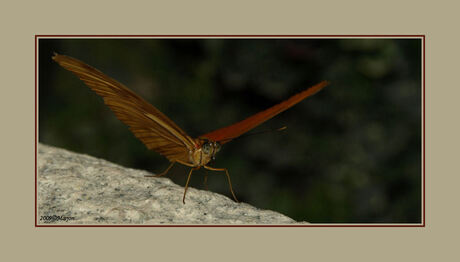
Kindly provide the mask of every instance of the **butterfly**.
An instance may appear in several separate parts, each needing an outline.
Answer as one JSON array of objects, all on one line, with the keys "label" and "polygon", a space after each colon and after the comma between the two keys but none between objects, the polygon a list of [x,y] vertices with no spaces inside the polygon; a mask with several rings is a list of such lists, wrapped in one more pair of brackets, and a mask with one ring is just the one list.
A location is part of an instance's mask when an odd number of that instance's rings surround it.
[{"label": "butterfly", "polygon": [[236,123],[202,135],[197,138],[192,138],[165,115],[156,108],[122,84],[93,67],[88,65],[81,61],[71,57],[54,53],[52,59],[65,69],[73,73],[95,92],[103,98],[104,102],[115,114],[117,118],[127,125],[134,135],[145,144],[148,149],[153,150],[167,158],[171,163],[162,173],[146,177],[157,177],[166,175],[176,162],[191,168],[187,177],[182,201],[185,205],[185,198],[192,172],[202,167],[208,170],[225,172],[231,193],[236,202],[238,202],[233,190],[229,173],[226,168],[217,168],[209,166],[210,161],[215,159],[216,154],[221,150],[222,145],[240,136],[280,113],[300,102],[304,99],[316,93],[329,84],[329,81],[323,81],[296,94],[282,102]]}]

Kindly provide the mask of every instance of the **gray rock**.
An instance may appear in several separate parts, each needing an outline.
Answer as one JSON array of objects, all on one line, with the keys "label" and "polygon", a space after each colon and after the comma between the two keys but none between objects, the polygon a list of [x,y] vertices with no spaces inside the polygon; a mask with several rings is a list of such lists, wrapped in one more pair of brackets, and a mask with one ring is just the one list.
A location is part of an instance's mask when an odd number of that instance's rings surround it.
[{"label": "gray rock", "polygon": [[107,161],[57,148],[39,144],[37,165],[38,187],[38,224],[148,224],[285,224],[296,223],[292,219],[273,211],[261,210],[244,203],[237,203],[226,197],[216,193],[189,188],[187,193],[186,204],[182,204],[183,187],[176,185],[168,178],[163,177],[155,178],[144,178],[151,173],[145,171],[125,168]]}]

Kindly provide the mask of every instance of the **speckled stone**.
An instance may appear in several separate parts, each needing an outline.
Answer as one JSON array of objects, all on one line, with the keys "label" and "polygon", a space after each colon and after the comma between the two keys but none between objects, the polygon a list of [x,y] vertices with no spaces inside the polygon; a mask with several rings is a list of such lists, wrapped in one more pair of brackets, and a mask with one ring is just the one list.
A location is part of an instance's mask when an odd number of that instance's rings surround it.
[{"label": "speckled stone", "polygon": [[163,177],[155,178],[144,178],[151,173],[145,171],[126,168],[104,160],[54,147],[38,144],[38,205],[38,224],[185,224],[287,224],[296,223],[294,220],[276,212],[267,210],[261,210],[244,203],[237,203],[228,198],[217,193],[189,188],[187,193],[186,204],[182,204],[183,187],[176,185],[168,178]]}]

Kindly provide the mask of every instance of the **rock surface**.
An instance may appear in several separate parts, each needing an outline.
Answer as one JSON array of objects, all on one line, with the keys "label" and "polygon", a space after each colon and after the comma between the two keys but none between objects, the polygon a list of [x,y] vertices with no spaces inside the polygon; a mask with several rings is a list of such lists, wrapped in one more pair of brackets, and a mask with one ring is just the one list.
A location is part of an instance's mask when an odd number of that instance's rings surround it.
[{"label": "rock surface", "polygon": [[164,224],[286,224],[297,223],[293,220],[273,211],[261,210],[244,203],[237,203],[226,197],[216,193],[189,188],[187,192],[186,204],[182,204],[183,188],[175,184],[168,178],[144,178],[151,173],[144,171],[125,168],[107,161],[57,148],[39,144],[37,160],[37,189],[38,193],[37,206],[37,224],[63,224],[67,225],[78,224],[149,224],[153,225]]}]

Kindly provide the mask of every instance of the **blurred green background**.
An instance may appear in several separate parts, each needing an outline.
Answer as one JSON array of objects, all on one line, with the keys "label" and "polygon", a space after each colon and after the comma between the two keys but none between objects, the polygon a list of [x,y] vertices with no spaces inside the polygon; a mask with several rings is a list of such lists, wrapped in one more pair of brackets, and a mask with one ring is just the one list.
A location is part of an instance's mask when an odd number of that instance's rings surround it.
[{"label": "blurred green background", "polygon": [[[72,56],[91,65],[124,84],[151,103],[168,116],[190,135],[194,137],[241,120],[323,80],[329,80],[332,84],[320,92],[258,127],[255,131],[288,126],[286,131],[250,136],[226,144],[211,166],[228,167],[238,199],[260,208],[278,211],[298,221],[346,223],[421,223],[421,39],[105,39],[39,39],[39,142],[102,158],[128,167],[161,173],[170,163],[159,154],[148,150],[113,114],[103,103],[102,99],[85,86],[83,82],[51,60],[53,52]],[[219,172],[209,172],[208,189],[231,197],[225,175]],[[176,165],[167,176],[183,187],[189,168]],[[191,186],[202,189],[205,172],[200,170],[192,176]]]}]

